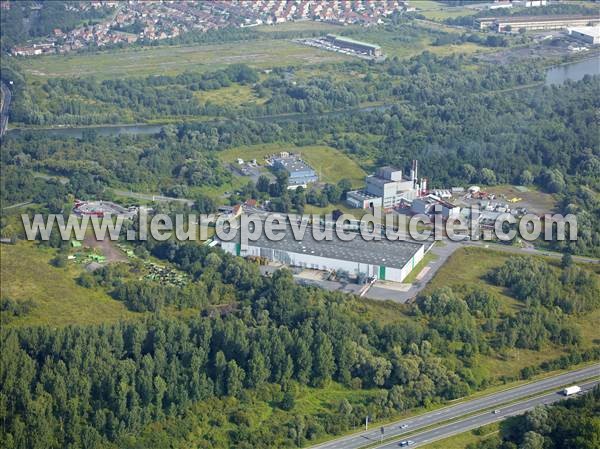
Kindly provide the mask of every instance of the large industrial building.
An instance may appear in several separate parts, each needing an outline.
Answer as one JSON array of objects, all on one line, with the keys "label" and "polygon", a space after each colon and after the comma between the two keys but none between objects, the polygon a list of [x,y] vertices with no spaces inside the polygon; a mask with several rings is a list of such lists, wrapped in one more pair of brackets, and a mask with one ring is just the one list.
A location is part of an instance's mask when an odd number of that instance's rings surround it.
[{"label": "large industrial building", "polygon": [[295,240],[292,231],[288,228],[283,239],[276,241],[270,240],[263,233],[257,241],[252,241],[247,244],[241,244],[239,238],[231,241],[220,241],[223,250],[231,254],[246,257],[252,256],[264,258],[291,266],[327,271],[346,272],[354,276],[361,276],[397,282],[402,282],[411,271],[422,259],[426,250],[434,242],[394,241],[383,238],[379,241],[366,241],[359,234],[351,241],[341,241],[333,230],[333,240],[315,240],[312,231],[309,226],[301,240]]},{"label": "large industrial building", "polygon": [[600,25],[596,26],[574,27],[567,30],[569,36],[572,38],[588,44],[595,45],[600,44]]},{"label": "large industrial building", "polygon": [[366,54],[370,56],[380,57],[382,54],[381,47],[377,45],[372,44],[354,40],[349,38],[335,35],[331,34],[326,35],[326,39],[330,44],[340,48],[344,48],[352,50],[357,52]]},{"label": "large industrial building", "polygon": [[581,27],[600,23],[600,17],[596,16],[569,15],[527,16],[516,16],[478,18],[474,20],[476,25],[479,29],[491,29],[499,32],[523,29],[530,31],[539,31],[564,29],[570,27]]},{"label": "large industrial building", "polygon": [[379,169],[376,174],[366,177],[366,186],[364,190],[351,191],[347,192],[346,201],[349,206],[357,208],[366,208],[381,207],[385,209],[389,209],[397,206],[404,201],[410,201],[419,196],[422,191],[426,188],[425,180],[417,181],[417,161],[413,161],[413,165],[409,176],[404,176],[402,170],[391,167],[383,167]]},{"label": "large industrial building", "polygon": [[318,176],[314,170],[300,158],[294,155],[290,155],[284,152],[280,156],[272,160],[272,167],[276,170],[284,170],[289,174],[288,183],[289,188],[306,187],[308,183],[315,182],[318,180]]}]

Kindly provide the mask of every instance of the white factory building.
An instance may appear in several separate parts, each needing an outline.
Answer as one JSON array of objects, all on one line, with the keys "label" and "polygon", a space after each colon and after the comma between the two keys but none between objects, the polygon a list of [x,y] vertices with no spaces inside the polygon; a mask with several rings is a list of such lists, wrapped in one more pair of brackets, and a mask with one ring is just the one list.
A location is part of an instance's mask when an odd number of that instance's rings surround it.
[{"label": "white factory building", "polygon": [[309,226],[301,240],[295,240],[290,228],[285,233],[285,237],[280,240],[270,240],[263,234],[255,241],[250,241],[246,244],[242,244],[239,239],[228,241],[220,241],[221,248],[228,253],[244,257],[261,257],[290,266],[326,271],[343,271],[352,276],[363,275],[367,277],[396,282],[402,282],[420,261],[433,242],[399,241],[387,240],[384,236],[380,241],[375,240],[367,241],[357,234],[353,240],[343,241],[338,238],[334,230],[333,235],[333,240],[315,240],[312,231]]},{"label": "white factory building", "polygon": [[567,32],[570,37],[577,40],[588,44],[595,45],[600,44],[600,25],[595,26],[575,27],[567,28]]},{"label": "white factory building", "polygon": [[366,176],[366,185],[364,190],[349,191],[346,195],[346,201],[349,206],[356,208],[366,208],[381,207],[385,209],[389,209],[398,206],[405,200],[410,201],[420,196],[420,192],[426,189],[426,182],[423,178],[419,184],[417,178],[418,161],[414,161],[409,176],[404,175],[401,169],[390,167],[383,167],[378,169],[375,175]]},{"label": "white factory building", "polygon": [[440,213],[444,219],[455,218],[459,216],[461,211],[460,207],[453,204],[433,194],[428,194],[430,195],[413,200],[411,207],[411,211],[416,214],[423,214],[428,215]]}]

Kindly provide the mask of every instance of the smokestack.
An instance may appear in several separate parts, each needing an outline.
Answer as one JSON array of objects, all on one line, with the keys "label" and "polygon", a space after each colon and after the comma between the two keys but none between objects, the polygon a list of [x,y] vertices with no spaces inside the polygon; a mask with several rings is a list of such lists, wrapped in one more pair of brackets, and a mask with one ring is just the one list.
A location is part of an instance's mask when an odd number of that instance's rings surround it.
[{"label": "smokestack", "polygon": [[417,181],[418,177],[418,160],[414,160],[414,170],[415,182]]},{"label": "smokestack", "polygon": [[427,191],[427,179],[425,178],[421,178],[421,182],[420,187],[421,191],[421,195],[426,195]]}]

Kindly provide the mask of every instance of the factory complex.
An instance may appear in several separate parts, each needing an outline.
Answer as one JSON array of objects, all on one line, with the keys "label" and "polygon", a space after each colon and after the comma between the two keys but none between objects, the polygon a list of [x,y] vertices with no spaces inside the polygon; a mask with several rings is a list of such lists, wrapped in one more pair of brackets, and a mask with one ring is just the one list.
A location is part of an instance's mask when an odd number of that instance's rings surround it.
[{"label": "factory complex", "polygon": [[369,60],[382,61],[385,57],[380,46],[378,45],[356,40],[347,37],[331,34],[322,37],[297,39],[296,42],[301,44],[326,50],[333,51]]},{"label": "factory complex", "polygon": [[408,203],[420,196],[426,191],[426,179],[422,179],[418,183],[417,173],[418,167],[418,163],[416,160],[412,162],[412,168],[408,176],[403,175],[402,170],[394,167],[382,167],[377,170],[376,174],[367,176],[365,180],[367,186],[362,190],[349,191],[346,195],[346,201],[349,206],[363,209],[379,207],[385,209],[391,209],[398,206],[404,202]]},{"label": "factory complex", "polygon": [[301,239],[295,239],[292,229],[288,226],[281,240],[270,240],[262,233],[256,241],[251,241],[247,244],[241,243],[239,236],[231,241],[219,241],[222,249],[231,254],[244,257],[261,258],[291,266],[339,273],[343,272],[358,279],[385,280],[401,283],[422,259],[434,242],[423,242],[389,240],[385,239],[368,241],[358,234],[351,240],[340,240],[334,230],[331,240],[316,240],[312,232],[308,228]]},{"label": "factory complex", "polygon": [[570,15],[549,15],[545,16],[512,16],[479,18],[475,19],[475,26],[482,30],[489,29],[500,32],[509,31],[516,31],[522,29],[529,31],[536,31],[559,30],[574,27],[584,27],[600,23],[600,17],[596,16]]},{"label": "factory complex", "polygon": [[314,169],[302,160],[300,156],[291,154],[287,152],[281,152],[278,157],[275,157],[270,160],[271,165],[274,170],[284,170],[288,175],[288,188],[294,189],[300,186],[305,187],[310,183],[318,181],[318,177]]},{"label": "factory complex", "polygon": [[377,57],[382,56],[381,46],[377,45],[359,41],[349,38],[331,34],[326,35],[326,39],[331,45],[339,48],[348,49],[352,50],[359,53],[363,53],[370,56],[375,56]]},{"label": "factory complex", "polygon": [[600,24],[595,26],[575,27],[567,28],[568,35],[572,38],[578,40],[587,44],[596,45],[600,44]]}]

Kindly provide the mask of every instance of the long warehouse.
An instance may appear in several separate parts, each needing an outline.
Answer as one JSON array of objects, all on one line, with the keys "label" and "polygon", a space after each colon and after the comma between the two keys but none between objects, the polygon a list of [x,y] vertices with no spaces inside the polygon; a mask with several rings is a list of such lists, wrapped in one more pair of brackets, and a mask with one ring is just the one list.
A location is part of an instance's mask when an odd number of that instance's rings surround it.
[{"label": "long warehouse", "polygon": [[244,257],[252,256],[264,258],[291,266],[327,271],[345,271],[352,275],[362,275],[388,281],[402,282],[411,271],[423,258],[425,252],[432,242],[400,241],[393,241],[383,238],[379,241],[366,241],[359,234],[352,241],[341,241],[333,230],[333,240],[316,240],[309,225],[302,240],[295,240],[291,228],[286,229],[284,238],[278,241],[269,240],[263,233],[256,241],[250,241],[247,245],[240,243],[239,237],[231,241],[220,241],[221,247],[228,253]]}]

